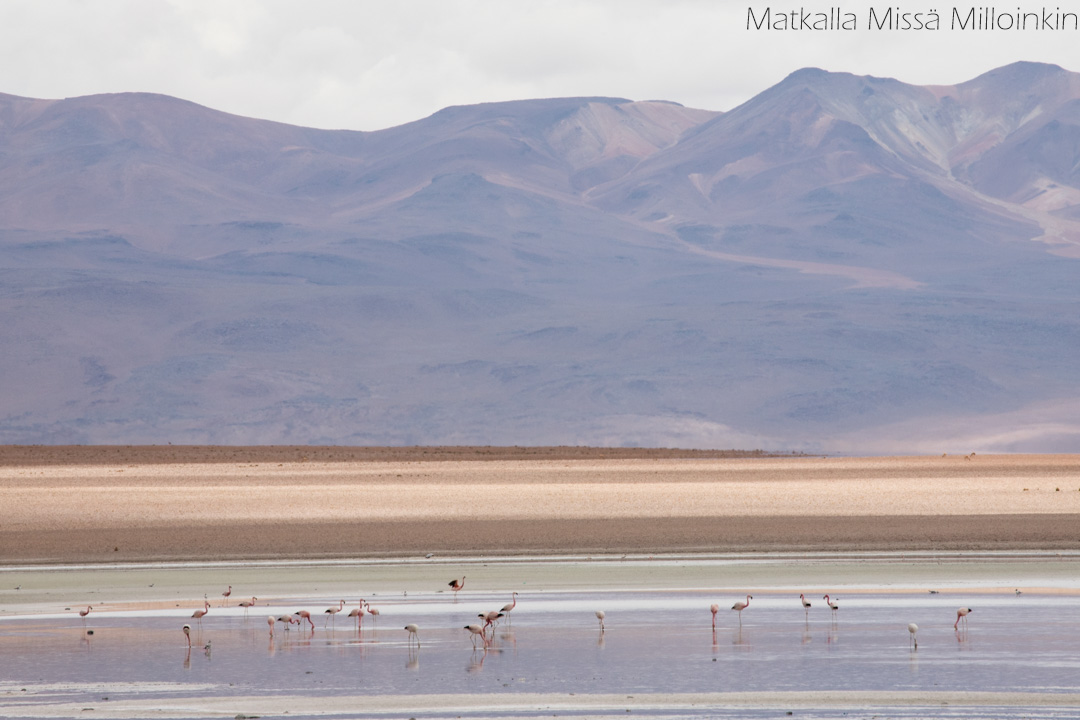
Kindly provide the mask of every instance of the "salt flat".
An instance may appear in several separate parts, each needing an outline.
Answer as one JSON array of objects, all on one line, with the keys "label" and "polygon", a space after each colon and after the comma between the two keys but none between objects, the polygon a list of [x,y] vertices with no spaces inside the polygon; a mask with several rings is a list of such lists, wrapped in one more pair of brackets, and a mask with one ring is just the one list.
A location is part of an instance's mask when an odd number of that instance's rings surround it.
[{"label": "salt flat", "polygon": [[122,561],[188,559],[356,557],[408,553],[493,553],[697,551],[1080,548],[1076,524],[1080,509],[1080,459],[1072,455],[864,458],[602,459],[397,462],[261,462],[256,450],[242,462],[133,464],[120,455],[114,463],[0,466],[0,499],[6,518],[0,533],[0,562]]}]

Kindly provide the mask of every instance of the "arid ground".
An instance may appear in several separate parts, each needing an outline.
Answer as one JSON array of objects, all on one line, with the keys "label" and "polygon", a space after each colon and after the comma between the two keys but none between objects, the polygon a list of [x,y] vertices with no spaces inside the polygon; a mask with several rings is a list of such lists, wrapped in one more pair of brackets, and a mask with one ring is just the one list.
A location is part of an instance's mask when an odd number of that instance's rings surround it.
[{"label": "arid ground", "polygon": [[565,448],[115,447],[0,447],[0,564],[158,560],[394,556],[428,553],[474,555],[699,551],[703,552],[1080,549],[1080,455],[828,458],[703,451]]}]

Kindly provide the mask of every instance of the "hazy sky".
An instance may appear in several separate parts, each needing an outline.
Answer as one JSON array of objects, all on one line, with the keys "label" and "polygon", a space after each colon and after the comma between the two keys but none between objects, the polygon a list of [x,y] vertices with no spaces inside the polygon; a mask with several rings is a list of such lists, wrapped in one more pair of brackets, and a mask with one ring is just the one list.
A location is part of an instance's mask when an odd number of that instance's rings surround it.
[{"label": "hazy sky", "polygon": [[[774,3],[721,0],[530,0],[378,0],[0,0],[0,92],[39,98],[57,98],[106,92],[145,91],[164,93],[237,114],[323,128],[376,129],[416,120],[448,105],[540,97],[596,95],[669,100],[700,108],[728,110],[803,66],[891,77],[915,84],[953,84],[1015,60],[1043,61],[1080,71],[1080,33],[1071,31],[961,31],[948,28],[952,8],[997,7],[1001,12],[1080,7],[1074,0],[957,3],[824,0]],[[750,7],[755,10],[827,12],[834,7],[857,15],[859,28],[854,32],[746,30]],[[880,14],[893,7],[908,13],[938,11],[943,17],[940,31],[870,31],[866,27],[871,6]]]}]

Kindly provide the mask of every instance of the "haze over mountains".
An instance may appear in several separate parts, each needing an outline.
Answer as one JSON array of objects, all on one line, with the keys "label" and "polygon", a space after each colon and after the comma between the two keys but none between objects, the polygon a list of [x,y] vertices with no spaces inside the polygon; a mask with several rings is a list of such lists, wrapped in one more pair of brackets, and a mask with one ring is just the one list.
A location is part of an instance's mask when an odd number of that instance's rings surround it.
[{"label": "haze over mountains", "polygon": [[1080,75],[1052,66],[1019,62],[955,86],[917,87],[892,80],[804,69],[728,113],[611,98],[548,99],[447,108],[423,120],[378,132],[322,131],[233,116],[165,96],[131,93],[45,101],[0,94],[0,443],[425,444],[578,444],[756,448],[848,452],[1080,451]]}]

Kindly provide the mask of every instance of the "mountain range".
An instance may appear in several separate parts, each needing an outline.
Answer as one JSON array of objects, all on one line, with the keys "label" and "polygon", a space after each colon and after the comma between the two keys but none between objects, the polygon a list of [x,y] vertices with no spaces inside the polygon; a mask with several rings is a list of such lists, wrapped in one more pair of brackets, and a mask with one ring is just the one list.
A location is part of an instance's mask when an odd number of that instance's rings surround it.
[{"label": "mountain range", "polygon": [[1049,65],[1018,62],[954,86],[915,86],[887,79],[804,68],[727,113],[606,97],[529,100],[447,108],[417,122],[374,132],[316,130],[230,115],[167,96],[135,93],[48,100],[0,96],[0,443],[639,445],[845,452],[1080,451],[1080,75]]}]

